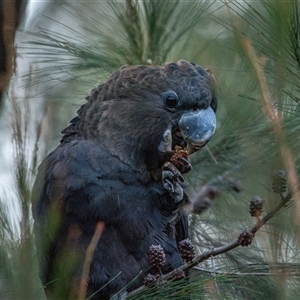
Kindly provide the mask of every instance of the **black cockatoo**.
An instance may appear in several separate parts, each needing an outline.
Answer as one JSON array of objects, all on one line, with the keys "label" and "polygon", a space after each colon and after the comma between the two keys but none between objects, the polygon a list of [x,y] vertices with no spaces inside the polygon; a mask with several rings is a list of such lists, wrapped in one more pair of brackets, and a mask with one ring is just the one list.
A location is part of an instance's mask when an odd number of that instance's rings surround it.
[{"label": "black cockatoo", "polygon": [[185,184],[182,174],[190,171],[191,166],[188,160],[188,155],[200,149],[211,139],[216,127],[216,119],[215,114],[217,103],[214,77],[210,71],[184,60],[162,66],[153,65],[125,66],[115,73],[105,82],[93,90],[87,98],[87,103],[78,110],[78,114],[62,132],[63,135],[59,146],[44,159],[39,169],[33,193],[33,212],[42,280],[50,297],[66,299],[77,292],[84,266],[87,250],[99,221],[103,226],[103,230],[92,254],[92,259],[88,269],[87,296],[93,299],[108,299],[123,289],[130,291],[142,285],[145,274],[157,272],[149,261],[149,246],[160,245],[163,249],[166,262],[161,271],[166,273],[182,265],[183,261],[178,249],[178,243],[188,237],[188,224],[185,206],[190,205],[189,199],[184,190]]}]

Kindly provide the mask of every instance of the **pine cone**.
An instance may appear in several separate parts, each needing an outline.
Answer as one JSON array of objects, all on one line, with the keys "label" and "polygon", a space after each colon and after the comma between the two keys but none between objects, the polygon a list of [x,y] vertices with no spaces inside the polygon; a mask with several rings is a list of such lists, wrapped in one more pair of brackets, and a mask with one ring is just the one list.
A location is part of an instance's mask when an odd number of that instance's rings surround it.
[{"label": "pine cone", "polygon": [[161,245],[151,245],[148,252],[150,264],[155,267],[160,268],[161,268],[165,265],[166,261],[165,253]]},{"label": "pine cone", "polygon": [[187,150],[181,147],[176,145],[175,148],[175,152],[170,159],[170,162],[182,173],[186,173],[190,171],[192,167],[188,160]]},{"label": "pine cone", "polygon": [[262,214],[263,210],[264,200],[262,199],[258,196],[254,196],[250,202],[249,211],[250,215],[254,217],[258,217]]},{"label": "pine cone", "polygon": [[254,236],[254,234],[247,230],[243,231],[242,231],[239,236],[238,239],[239,244],[243,247],[245,247],[246,245],[246,247],[252,243]]},{"label": "pine cone", "polygon": [[182,258],[185,262],[192,262],[195,257],[195,252],[194,247],[190,239],[188,238],[179,242],[178,247],[180,253]]},{"label": "pine cone", "polygon": [[156,282],[156,276],[153,275],[149,273],[145,276],[144,281],[144,285],[147,286],[155,282]]},{"label": "pine cone", "polygon": [[272,182],[272,188],[274,193],[276,193],[281,194],[285,192],[287,188],[287,175],[285,171],[283,170],[279,170],[275,171],[272,177],[273,181]]},{"label": "pine cone", "polygon": [[172,274],[172,276],[174,280],[178,280],[186,277],[185,274],[185,272],[181,270],[177,269],[175,269]]}]

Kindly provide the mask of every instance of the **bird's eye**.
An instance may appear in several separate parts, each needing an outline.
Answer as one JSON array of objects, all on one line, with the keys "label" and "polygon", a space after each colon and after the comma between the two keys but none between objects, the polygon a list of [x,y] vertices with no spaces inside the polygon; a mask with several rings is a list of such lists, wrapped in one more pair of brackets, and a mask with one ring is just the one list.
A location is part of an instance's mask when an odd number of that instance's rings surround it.
[{"label": "bird's eye", "polygon": [[172,91],[167,91],[162,94],[162,96],[164,100],[165,105],[169,108],[176,108],[177,105],[179,101],[179,99],[176,93]]},{"label": "bird's eye", "polygon": [[178,100],[178,99],[172,96],[168,96],[165,100],[166,105],[171,108],[175,108],[177,106]]}]

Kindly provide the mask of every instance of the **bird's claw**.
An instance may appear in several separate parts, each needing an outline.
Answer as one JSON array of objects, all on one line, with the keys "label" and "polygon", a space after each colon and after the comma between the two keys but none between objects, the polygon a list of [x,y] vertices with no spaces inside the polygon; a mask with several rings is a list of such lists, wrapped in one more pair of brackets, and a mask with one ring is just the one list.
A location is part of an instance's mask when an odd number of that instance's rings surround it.
[{"label": "bird's claw", "polygon": [[162,171],[162,179],[164,188],[168,191],[170,195],[175,201],[177,203],[183,200],[184,194],[183,188],[185,187],[185,182],[180,172],[172,163],[168,162],[169,163],[164,164]]},{"label": "bird's claw", "polygon": [[162,172],[169,172],[170,175],[172,179],[176,179],[178,182],[178,180],[182,183],[186,182],[181,174],[181,173],[174,164],[170,162],[167,162],[163,165]]},{"label": "bird's claw", "polygon": [[188,160],[183,157],[179,157],[178,160],[180,160],[181,164],[181,173],[187,173],[192,170],[192,166]]}]

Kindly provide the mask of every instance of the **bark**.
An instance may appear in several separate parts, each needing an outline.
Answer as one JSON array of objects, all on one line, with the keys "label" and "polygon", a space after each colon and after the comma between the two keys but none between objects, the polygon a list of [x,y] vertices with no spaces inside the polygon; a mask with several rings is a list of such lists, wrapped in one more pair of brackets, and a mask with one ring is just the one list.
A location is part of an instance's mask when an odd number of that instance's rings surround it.
[{"label": "bark", "polygon": [[15,63],[16,53],[14,43],[15,35],[19,22],[21,18],[21,12],[22,0],[2,0],[0,3],[0,108],[3,101],[4,94],[8,86],[15,67]]}]

